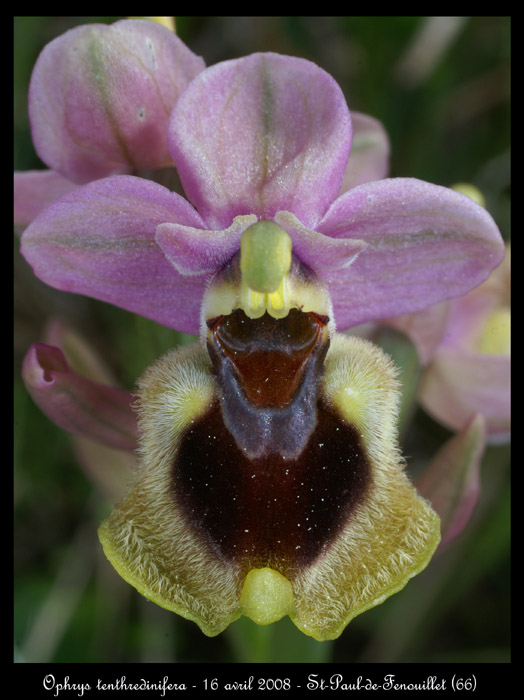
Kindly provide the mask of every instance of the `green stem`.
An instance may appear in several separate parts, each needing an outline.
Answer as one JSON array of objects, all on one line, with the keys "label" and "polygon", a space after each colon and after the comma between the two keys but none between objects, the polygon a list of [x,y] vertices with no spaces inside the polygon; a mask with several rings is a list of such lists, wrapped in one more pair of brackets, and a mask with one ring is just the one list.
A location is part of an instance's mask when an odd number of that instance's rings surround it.
[{"label": "green stem", "polygon": [[318,642],[300,632],[293,624],[289,618],[285,618],[276,623],[265,626],[257,625],[247,618],[242,617],[227,629],[227,633],[236,662],[275,663],[322,663],[331,661],[333,646],[332,642]]}]

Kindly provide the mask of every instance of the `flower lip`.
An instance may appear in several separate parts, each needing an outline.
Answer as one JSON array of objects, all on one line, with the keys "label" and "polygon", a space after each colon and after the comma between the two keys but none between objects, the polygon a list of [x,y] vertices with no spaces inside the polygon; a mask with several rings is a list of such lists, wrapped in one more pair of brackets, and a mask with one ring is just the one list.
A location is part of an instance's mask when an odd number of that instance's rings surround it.
[{"label": "flower lip", "polygon": [[[306,448],[292,458],[270,452],[252,460],[225,427],[221,386],[211,372],[209,356],[201,345],[178,349],[157,362],[140,382],[139,413],[142,461],[138,469],[136,485],[98,530],[107,556],[122,576],[153,601],[198,623],[206,635],[217,635],[243,613],[265,625],[287,613],[301,631],[319,640],[336,638],[353,617],[379,603],[400,589],[427,564],[439,541],[438,517],[416,493],[405,475],[395,442],[398,395],[392,364],[379,349],[360,339],[337,334],[332,338],[316,403],[318,420]],[[262,615],[256,603],[262,588],[271,599],[271,606]],[[257,425],[257,435],[262,438],[266,424]],[[273,325],[286,322],[272,318]]]}]

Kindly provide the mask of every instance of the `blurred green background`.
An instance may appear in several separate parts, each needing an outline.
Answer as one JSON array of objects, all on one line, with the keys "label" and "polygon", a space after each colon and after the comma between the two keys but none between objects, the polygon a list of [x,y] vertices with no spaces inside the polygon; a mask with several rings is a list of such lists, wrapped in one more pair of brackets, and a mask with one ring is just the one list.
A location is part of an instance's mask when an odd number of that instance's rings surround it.
[{"label": "blurred green background", "polygon": [[[288,619],[262,629],[243,618],[215,639],[204,637],[195,625],[149,603],[124,583],[105,561],[95,531],[112,506],[81,469],[70,437],[54,426],[33,404],[19,378],[22,359],[30,344],[42,339],[47,320],[58,316],[80,332],[104,358],[125,388],[132,389],[137,376],[158,356],[187,337],[104,303],[52,290],[36,280],[18,252],[18,240],[15,235],[15,367],[14,414],[15,660],[25,662],[194,661],[198,662],[265,661],[418,662],[507,662],[510,657],[509,518],[509,446],[489,447],[484,460],[482,497],[470,527],[398,595],[352,621],[338,641],[320,644],[299,634]],[[370,114],[383,121],[392,141],[391,176],[412,176],[447,186],[463,180],[479,187],[506,240],[510,237],[510,20],[506,17],[443,18],[405,17],[179,17],[176,31],[194,52],[204,57],[207,65],[262,50],[307,57],[331,73],[343,88],[350,108]],[[14,24],[14,166],[18,170],[44,167],[33,150],[27,115],[27,89],[33,65],[43,45],[73,26],[89,22],[113,22],[117,17],[16,17]],[[450,434],[417,409],[403,445],[410,470],[421,468]]]}]

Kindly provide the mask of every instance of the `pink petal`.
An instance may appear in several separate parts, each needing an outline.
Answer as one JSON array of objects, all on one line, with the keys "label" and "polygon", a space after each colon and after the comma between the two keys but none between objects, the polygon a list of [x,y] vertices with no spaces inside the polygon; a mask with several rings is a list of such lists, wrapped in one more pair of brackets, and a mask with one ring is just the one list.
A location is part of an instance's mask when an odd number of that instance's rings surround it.
[{"label": "pink petal", "polygon": [[460,430],[465,423],[478,413],[482,414],[486,422],[486,427],[489,443],[509,441],[510,431],[510,356],[484,355],[476,353],[443,348],[438,351],[429,367],[424,373],[420,391],[419,400],[426,411],[439,422],[453,430]]},{"label": "pink petal", "polygon": [[63,354],[58,348],[38,343],[31,346],[24,360],[22,373],[25,384],[34,401],[49,418],[63,429],[76,435],[82,435],[117,449],[132,450],[136,449],[136,419],[131,407],[132,397],[130,393],[125,391],[94,382],[75,373],[69,366]]},{"label": "pink petal", "polygon": [[351,110],[351,116],[353,131],[353,140],[350,154],[343,180],[340,193],[362,184],[387,177],[389,170],[390,142],[387,134],[381,122],[371,116]]},{"label": "pink petal", "polygon": [[156,231],[156,240],[170,262],[179,273],[187,276],[209,274],[214,273],[223,267],[240,248],[240,241],[242,234],[246,229],[257,221],[257,217],[253,215],[236,217],[231,226],[223,231],[205,230],[169,223],[161,224]]},{"label": "pink petal", "polygon": [[440,549],[446,546],[463,531],[470,519],[478,500],[480,489],[480,467],[486,444],[485,426],[483,417],[477,414],[465,427],[461,432],[449,440],[439,451],[430,464],[417,481],[416,486],[419,493],[430,501],[432,506],[441,518],[441,538]]},{"label": "pink petal", "polygon": [[197,76],[180,98],[173,112],[169,132],[170,149],[187,195],[205,219],[209,228],[226,228],[236,215],[253,214],[268,220],[279,210],[291,211],[307,226],[313,226],[324,213],[339,191],[351,143],[351,126],[349,114],[342,92],[331,76],[309,61],[270,53],[261,53],[215,65]]},{"label": "pink petal", "polygon": [[62,290],[87,295],[116,305],[187,333],[198,333],[199,307],[205,284],[202,278],[182,278],[168,261],[155,241],[156,226],[165,222],[176,222],[185,226],[200,227],[203,221],[186,200],[154,182],[130,176],[116,176],[90,183],[61,198],[50,206],[27,228],[22,237],[22,252],[38,277],[48,284]]},{"label": "pink petal", "polygon": [[80,183],[136,168],[145,169],[157,168],[171,163],[167,142],[167,127],[171,111],[179,95],[194,76],[205,68],[203,60],[192,53],[175,34],[159,24],[146,20],[122,20],[111,25],[91,24],[76,27],[48,44],[38,58],[31,79],[29,95],[29,113],[33,139],[37,153],[47,165],[73,181]]},{"label": "pink petal", "polygon": [[504,244],[494,221],[486,211],[467,197],[449,189],[413,179],[397,178],[368,183],[350,190],[337,199],[316,228],[322,233],[337,238],[357,238],[368,242],[368,247],[358,258],[345,278],[327,275],[325,279],[330,285],[337,325],[340,330],[373,320],[398,316],[422,309],[451,297],[462,295],[483,281],[504,257]]},{"label": "pink petal", "polygon": [[348,274],[347,269],[367,246],[366,242],[356,239],[335,239],[321,234],[302,225],[294,215],[288,212],[278,212],[274,218],[275,222],[282,226],[293,239],[293,251],[299,259],[313,270],[321,277],[328,271],[345,271],[341,274]]},{"label": "pink petal", "polygon": [[14,172],[14,220],[15,228],[20,234],[43,209],[61,196],[77,188],[79,186],[55,172],[50,170]]}]

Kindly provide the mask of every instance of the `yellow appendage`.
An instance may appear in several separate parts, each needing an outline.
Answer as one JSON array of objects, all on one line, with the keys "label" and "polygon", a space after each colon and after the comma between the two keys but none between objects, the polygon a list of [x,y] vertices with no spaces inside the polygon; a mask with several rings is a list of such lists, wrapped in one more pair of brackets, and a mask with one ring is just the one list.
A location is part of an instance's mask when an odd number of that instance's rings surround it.
[{"label": "yellow appendage", "polygon": [[294,611],[293,592],[291,582],[282,575],[269,567],[258,569],[252,569],[246,576],[240,597],[240,612],[260,625],[267,625],[277,621]]}]

